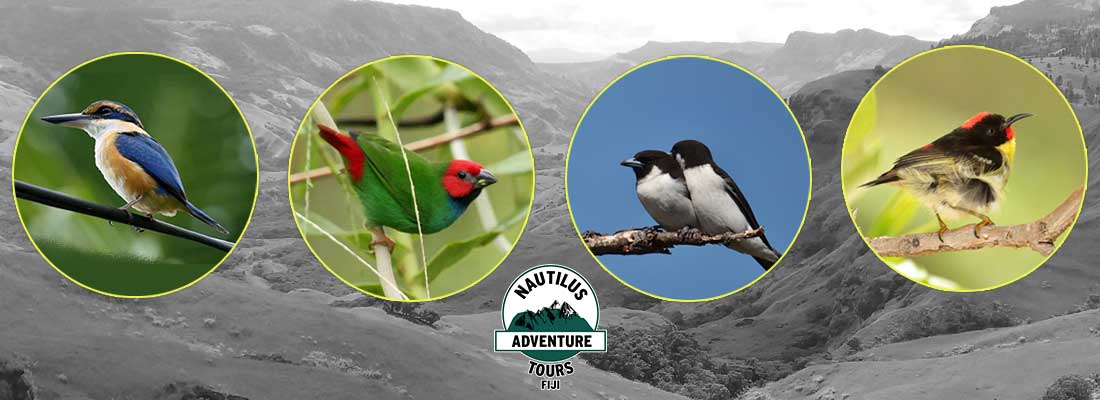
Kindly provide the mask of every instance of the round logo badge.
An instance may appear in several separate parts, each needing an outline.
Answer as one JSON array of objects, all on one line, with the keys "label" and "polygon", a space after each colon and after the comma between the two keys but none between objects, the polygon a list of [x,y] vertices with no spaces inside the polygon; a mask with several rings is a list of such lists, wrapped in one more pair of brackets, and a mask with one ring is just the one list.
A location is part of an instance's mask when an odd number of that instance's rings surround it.
[{"label": "round logo badge", "polygon": [[551,264],[535,266],[524,272],[512,282],[502,302],[502,324],[504,329],[496,331],[494,350],[504,352],[520,352],[533,360],[550,363],[564,361],[581,352],[606,352],[606,331],[597,329],[599,318],[599,304],[594,290],[583,276],[568,267]]}]

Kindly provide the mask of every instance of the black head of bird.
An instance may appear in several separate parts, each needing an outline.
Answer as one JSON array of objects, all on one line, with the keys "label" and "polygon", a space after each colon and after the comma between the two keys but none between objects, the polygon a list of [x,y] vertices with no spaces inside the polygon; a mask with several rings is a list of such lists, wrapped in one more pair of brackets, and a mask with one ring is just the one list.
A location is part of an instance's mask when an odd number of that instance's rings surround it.
[{"label": "black head of bird", "polygon": [[675,178],[682,177],[682,170],[676,160],[669,154],[663,151],[655,150],[644,150],[637,153],[632,157],[622,161],[620,165],[631,168],[639,180],[650,174],[654,168],[671,175]]},{"label": "black head of bird", "polygon": [[1016,114],[1006,118],[1002,115],[988,112],[982,112],[975,115],[963,123],[960,127],[963,131],[974,136],[984,144],[998,146],[1015,138],[1015,133],[1012,127],[1014,123],[1022,119],[1033,116],[1033,114],[1027,113]]},{"label": "black head of bird", "polygon": [[712,155],[710,150],[706,145],[699,141],[690,139],[677,142],[671,149],[672,154],[685,170],[696,166],[713,163]]}]

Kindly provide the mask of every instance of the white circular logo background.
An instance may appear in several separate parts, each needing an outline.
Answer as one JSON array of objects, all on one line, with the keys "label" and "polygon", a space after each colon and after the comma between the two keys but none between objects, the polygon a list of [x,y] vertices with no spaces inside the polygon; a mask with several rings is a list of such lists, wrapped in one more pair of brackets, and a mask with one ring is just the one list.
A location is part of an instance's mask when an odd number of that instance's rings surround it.
[{"label": "white circular logo background", "polygon": [[[545,307],[551,307],[555,301],[560,302],[555,306],[560,308],[563,304],[568,304],[580,316],[590,323],[592,329],[597,329],[599,316],[599,306],[595,293],[585,278],[572,269],[559,265],[547,264],[534,267],[519,276],[509,287],[509,291],[502,305],[502,321],[504,328],[508,328],[512,317],[521,312],[528,311],[536,312]],[[515,292],[519,287],[528,288],[528,280],[536,284],[523,299]],[[575,296],[584,289],[584,296],[578,301]],[[575,287],[576,291],[570,291],[568,287]],[[563,277],[563,282],[559,282],[559,276]],[[537,284],[543,282],[542,286]]]}]

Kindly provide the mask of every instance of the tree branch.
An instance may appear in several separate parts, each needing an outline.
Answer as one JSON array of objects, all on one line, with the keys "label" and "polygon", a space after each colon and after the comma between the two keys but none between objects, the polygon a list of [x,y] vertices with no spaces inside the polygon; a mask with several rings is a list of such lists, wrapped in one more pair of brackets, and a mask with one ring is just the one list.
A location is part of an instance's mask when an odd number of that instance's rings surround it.
[{"label": "tree branch", "polygon": [[[460,129],[429,138],[424,139],[406,144],[406,149],[414,152],[446,144],[452,141],[462,138],[486,132],[492,129],[505,126],[518,125],[518,118],[513,114],[509,114],[473,124]],[[331,175],[332,171],[328,167],[324,167],[292,174],[289,179],[290,183],[294,183],[305,180]]]},{"label": "tree branch", "polygon": [[944,232],[942,242],[936,232],[869,238],[869,244],[880,256],[889,257],[901,256],[905,257],[966,250],[973,250],[994,247],[1029,248],[1045,256],[1053,253],[1055,240],[1071,226],[1083,200],[1084,187],[1073,192],[1065,201],[1047,215],[1038,220],[1029,223],[1009,226],[986,226],[980,229],[981,237],[975,237],[974,232],[975,223]]},{"label": "tree branch", "polygon": [[764,227],[742,232],[731,232],[718,235],[707,235],[696,229],[687,229],[676,231],[660,231],[653,228],[629,229],[620,231],[607,235],[591,231],[581,234],[584,241],[594,255],[616,254],[623,255],[660,254],[671,254],[670,249],[675,246],[680,245],[702,246],[712,244],[727,244],[750,238],[756,237],[764,233]]},{"label": "tree branch", "polygon": [[[444,121],[444,116],[442,111],[427,116],[412,118],[407,118],[401,121],[397,121],[396,125],[403,128],[410,127],[418,127],[431,126]],[[378,121],[375,117],[348,117],[335,120],[336,126],[345,125],[363,125],[370,126],[377,125]]]},{"label": "tree branch", "polygon": [[55,191],[16,180],[14,183],[16,196],[21,199],[45,205],[116,222],[189,240],[227,252],[231,250],[234,243],[189,230],[136,213],[129,213],[119,208],[102,205]]}]

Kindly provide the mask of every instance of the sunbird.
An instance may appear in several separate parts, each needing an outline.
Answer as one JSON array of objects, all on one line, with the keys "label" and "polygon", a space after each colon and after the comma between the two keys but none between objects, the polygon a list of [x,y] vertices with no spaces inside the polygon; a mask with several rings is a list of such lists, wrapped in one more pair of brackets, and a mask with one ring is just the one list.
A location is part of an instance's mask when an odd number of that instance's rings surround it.
[{"label": "sunbird", "polygon": [[[443,162],[432,162],[421,156],[377,135],[361,134],[354,137],[346,135],[331,127],[318,125],[321,137],[341,154],[358,197],[363,207],[367,227],[374,237],[371,245],[384,245],[392,250],[395,244],[384,232],[383,227],[389,227],[401,232],[430,234],[438,232],[452,225],[485,188],[497,182],[497,178],[489,171],[476,162],[460,159]],[[413,187],[415,187],[416,208],[413,204]],[[418,230],[417,212],[421,222]],[[405,162],[407,156],[408,172]]]},{"label": "sunbird", "polygon": [[948,227],[943,218],[956,219],[969,215],[981,219],[974,227],[974,235],[980,238],[979,229],[994,223],[986,214],[997,207],[1005,197],[1004,188],[1008,180],[1015,151],[1015,134],[1012,125],[1022,119],[1033,116],[1027,113],[1017,114],[1007,118],[999,114],[982,112],[975,115],[947,134],[898,158],[891,169],[860,187],[869,187],[890,183],[908,192],[933,211],[939,224],[938,236],[941,241]]},{"label": "sunbird", "polygon": [[46,122],[83,130],[94,139],[95,164],[110,186],[127,203],[120,208],[128,213],[133,209],[146,214],[150,219],[156,214],[172,217],[181,209],[223,234],[229,234],[224,227],[189,201],[176,166],[164,147],[148,134],[135,112],[123,104],[109,100],[101,100],[93,103],[79,113],[54,115],[41,118]]}]

